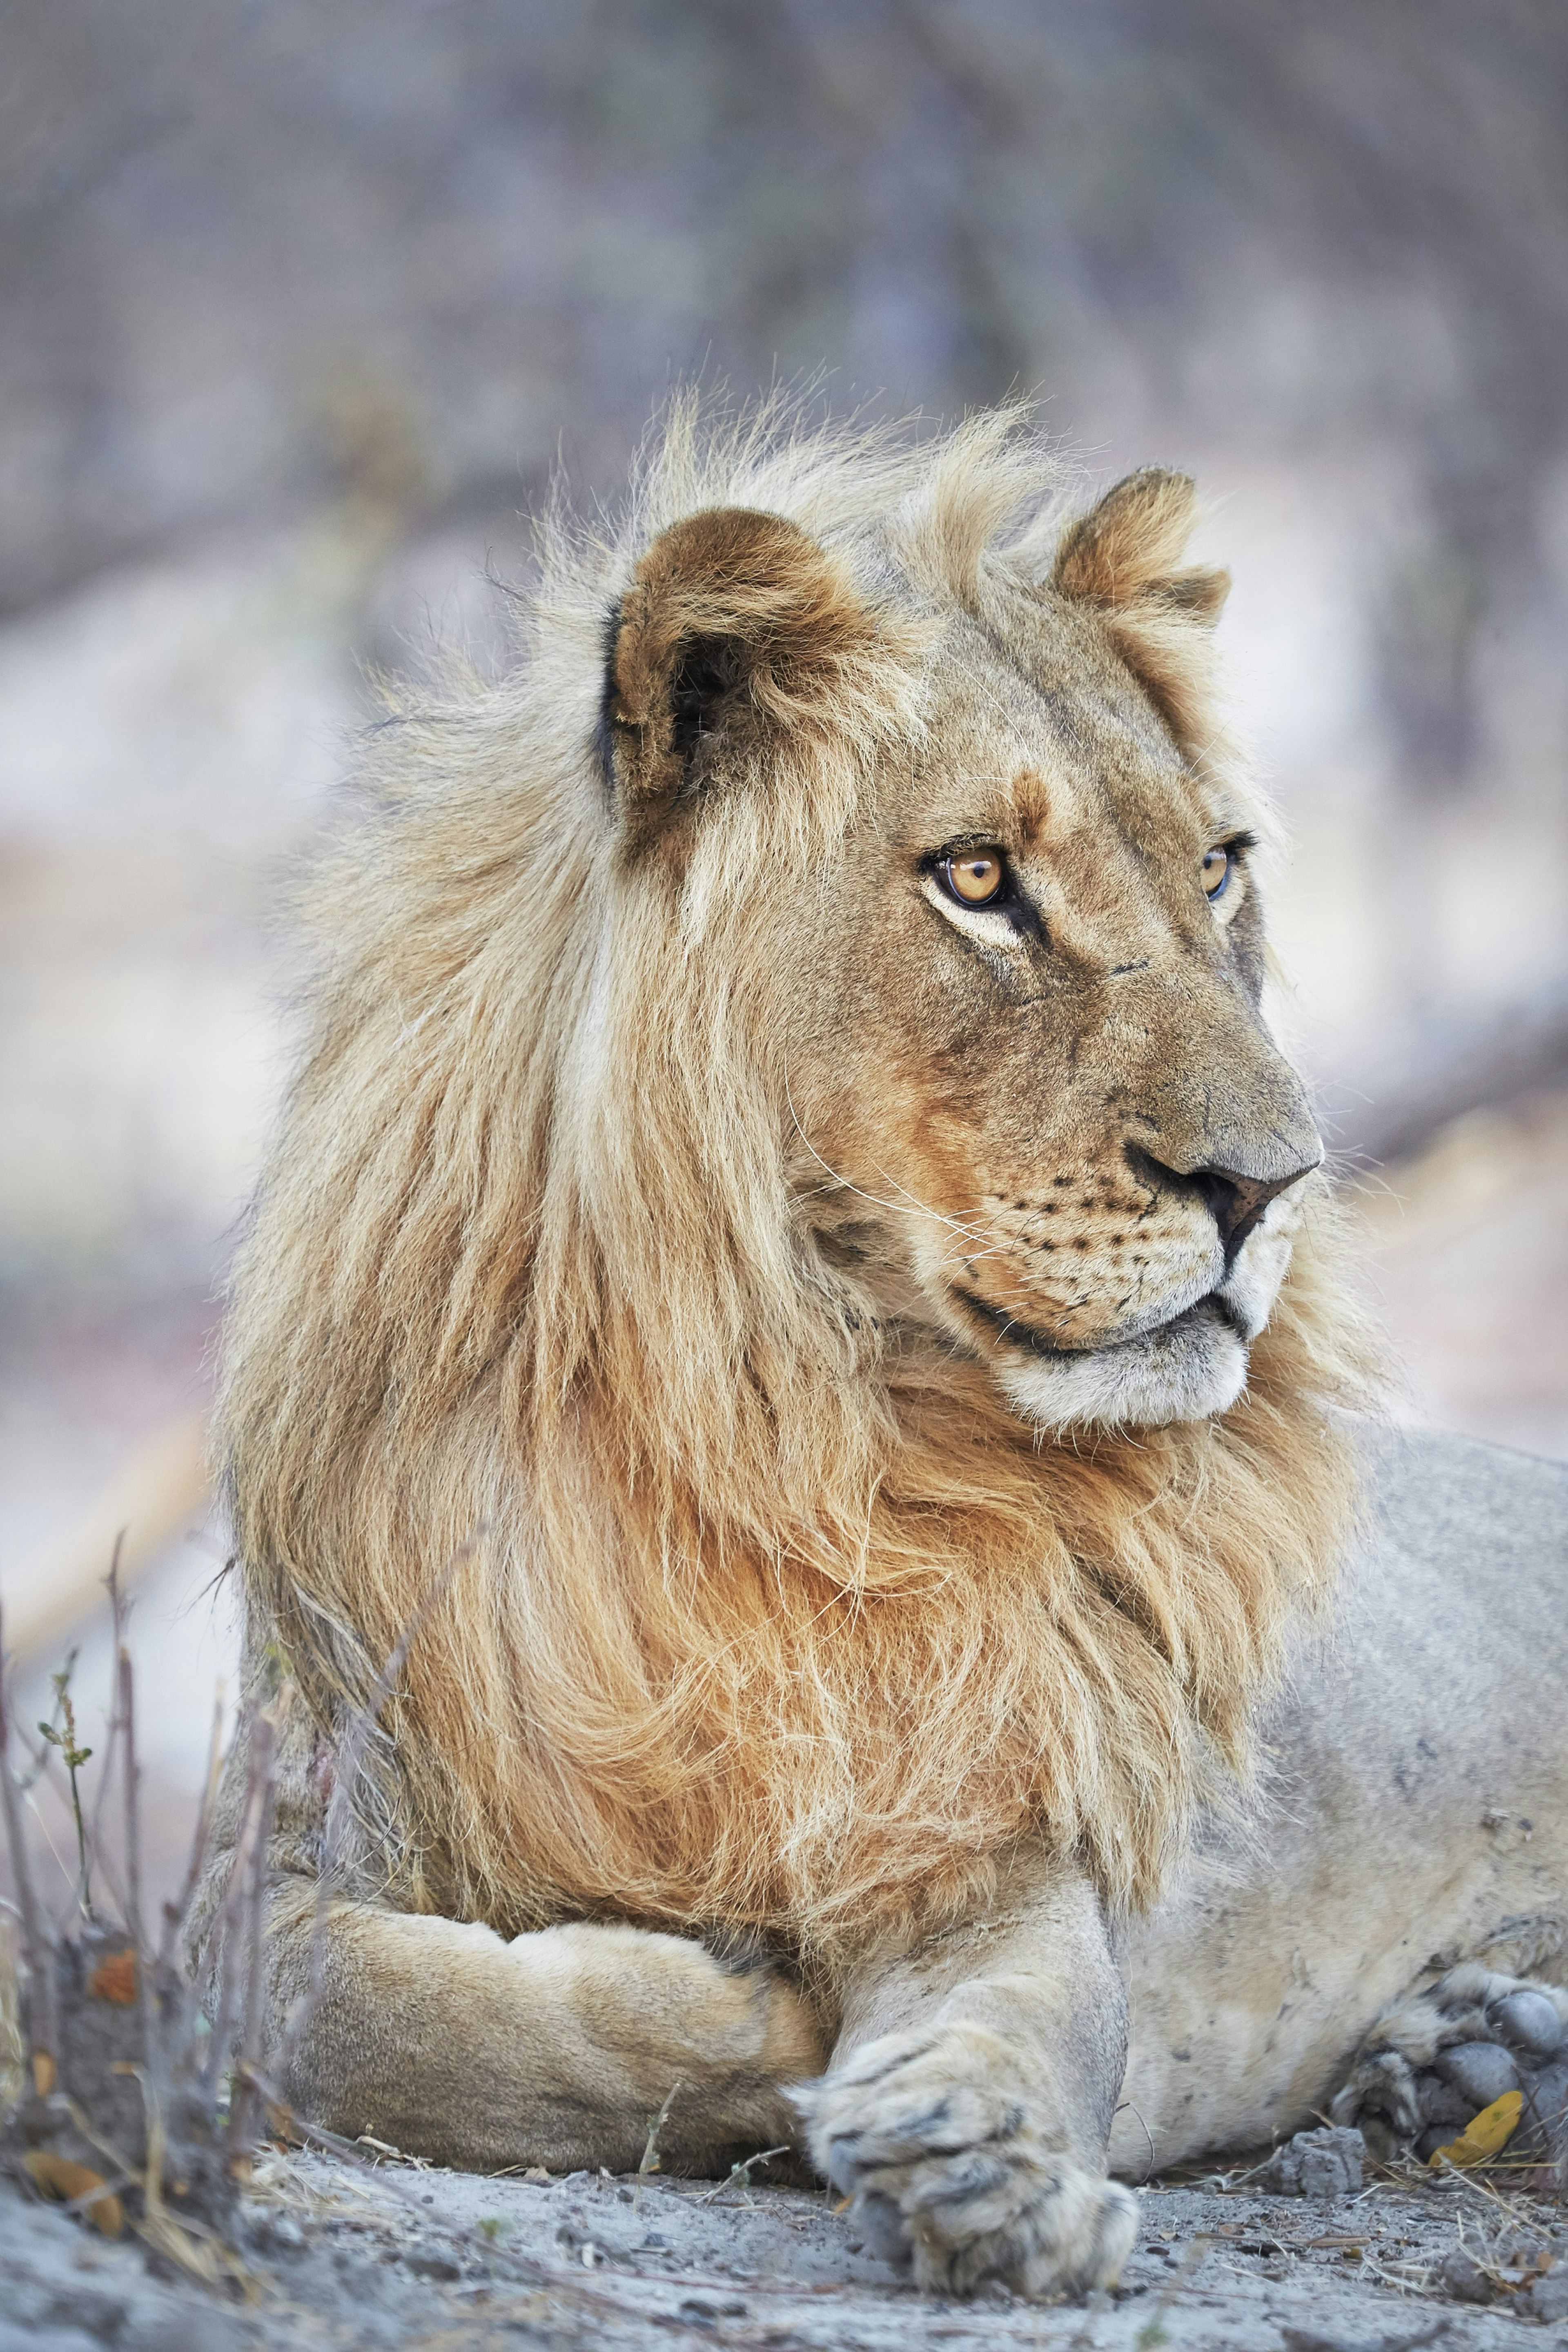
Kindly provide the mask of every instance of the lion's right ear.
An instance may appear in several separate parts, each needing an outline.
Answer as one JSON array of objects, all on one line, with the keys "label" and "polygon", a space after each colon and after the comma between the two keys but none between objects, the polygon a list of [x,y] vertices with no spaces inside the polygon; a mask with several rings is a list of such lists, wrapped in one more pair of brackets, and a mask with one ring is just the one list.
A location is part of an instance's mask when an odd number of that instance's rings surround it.
[{"label": "lion's right ear", "polygon": [[777,515],[739,508],[701,510],[666,530],[646,552],[610,624],[600,740],[617,796],[647,808],[739,775],[742,761],[765,736],[805,728],[819,735],[843,715],[844,689],[874,647],[878,629],[838,563],[799,526]]},{"label": "lion's right ear", "polygon": [[1182,567],[1182,558],[1196,520],[1196,498],[1194,481],[1186,475],[1151,467],[1125,478],[1107,492],[1090,512],[1069,525],[1058,549],[1052,583],[1063,594],[1089,602],[1126,618],[1141,606],[1158,605],[1208,626],[1217,620],[1231,582],[1223,570]]},{"label": "lion's right ear", "polygon": [[1051,585],[1061,594],[1097,610],[1122,657],[1144,687],[1185,750],[1195,749],[1203,737],[1211,678],[1209,639],[1229,590],[1229,574],[1221,569],[1183,568],[1183,557],[1196,518],[1195,486],[1184,474],[1149,467],[1117,483],[1089,513],[1069,525],[1058,549]]}]

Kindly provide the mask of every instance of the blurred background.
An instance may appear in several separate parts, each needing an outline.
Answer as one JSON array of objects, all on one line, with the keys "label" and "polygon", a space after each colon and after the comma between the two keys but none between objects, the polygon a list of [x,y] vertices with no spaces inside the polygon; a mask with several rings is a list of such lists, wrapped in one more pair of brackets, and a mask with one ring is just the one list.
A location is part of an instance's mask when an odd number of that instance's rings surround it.
[{"label": "blurred background", "polygon": [[[1283,1017],[1367,1212],[1370,1282],[1396,1339],[1407,1414],[1550,1454],[1568,1454],[1568,16],[1550,0],[10,0],[0,26],[0,1581],[26,1723],[48,1711],[47,1675],[74,1642],[83,1738],[100,1743],[109,1654],[98,1580],[124,1526],[157,1876],[173,1870],[233,1628],[209,1590],[224,1552],[201,1468],[216,1285],[289,1061],[287,879],[325,822],[366,705],[365,671],[462,635],[505,659],[503,613],[486,575],[526,567],[527,514],[559,462],[579,499],[609,496],[666,388],[697,373],[739,394],[826,366],[831,404],[937,417],[1025,388],[1089,490],[1151,459],[1193,469],[1211,503],[1204,551],[1236,573],[1224,635],[1253,753],[1296,842],[1272,892],[1275,938],[1294,986]],[[45,1780],[37,1815],[71,1875],[68,1824]]]}]

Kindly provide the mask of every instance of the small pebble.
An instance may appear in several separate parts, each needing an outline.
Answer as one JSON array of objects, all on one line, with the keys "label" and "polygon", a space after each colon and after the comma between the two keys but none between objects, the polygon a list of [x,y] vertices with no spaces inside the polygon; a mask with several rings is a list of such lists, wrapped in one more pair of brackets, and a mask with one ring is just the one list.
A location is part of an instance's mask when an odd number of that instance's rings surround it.
[{"label": "small pebble", "polygon": [[1494,2288],[1469,2254],[1461,2249],[1455,2249],[1447,2255],[1441,2266],[1440,2275],[1445,2290],[1457,2300],[1476,2305],[1487,2305],[1494,2300]]},{"label": "small pebble", "polygon": [[1327,2199],[1357,2192],[1362,2187],[1365,2144],[1359,2130],[1341,2126],[1301,2132],[1277,2150],[1261,2175],[1261,2185],[1266,2193]]},{"label": "small pebble", "polygon": [[1519,2299],[1521,2305],[1535,2319],[1549,2322],[1568,2319],[1568,2264],[1561,2263],[1535,2281],[1528,2292]]}]

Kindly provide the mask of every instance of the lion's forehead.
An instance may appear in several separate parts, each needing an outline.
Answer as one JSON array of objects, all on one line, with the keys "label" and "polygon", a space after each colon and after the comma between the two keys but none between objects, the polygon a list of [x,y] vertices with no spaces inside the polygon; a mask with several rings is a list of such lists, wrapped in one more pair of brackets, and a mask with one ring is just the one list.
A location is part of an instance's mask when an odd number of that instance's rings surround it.
[{"label": "lion's forehead", "polygon": [[1075,666],[1063,657],[1031,673],[967,629],[945,646],[936,669],[933,720],[926,759],[911,776],[920,798],[958,796],[973,805],[977,817],[1020,844],[1062,852],[1073,841],[1116,835],[1143,853],[1165,837],[1172,847],[1185,846],[1206,828],[1208,789],[1182,759],[1172,738],[1140,690],[1109,656]]}]

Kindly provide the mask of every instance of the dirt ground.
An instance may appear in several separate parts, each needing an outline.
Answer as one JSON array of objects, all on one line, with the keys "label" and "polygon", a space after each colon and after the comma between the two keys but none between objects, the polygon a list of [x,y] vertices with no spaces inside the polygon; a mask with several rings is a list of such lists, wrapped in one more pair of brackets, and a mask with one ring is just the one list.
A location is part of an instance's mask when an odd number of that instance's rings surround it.
[{"label": "dirt ground", "polygon": [[361,2347],[401,2352],[663,2352],[695,2345],[755,2352],[935,2352],[935,2347],[1040,2347],[1054,2352],[1155,2352],[1155,2347],[1231,2347],[1239,2352],[1498,2352],[1530,2342],[1568,2345],[1568,2216],[1456,2178],[1432,2187],[1374,2178],[1357,2195],[1316,2199],[1262,2194],[1249,2183],[1151,2186],[1137,2249],[1117,2290],[1084,2304],[1035,2306],[995,2293],[963,2305],[918,2295],[863,2249],[828,2195],[751,2185],[597,2176],[480,2178],[396,2164],[364,2169],[313,2154],[264,2157],[246,2203],[244,2280],[222,2294],[153,2271],[134,2240],[108,2243],[78,2222],[0,2187],[0,2352],[337,2352]]}]

